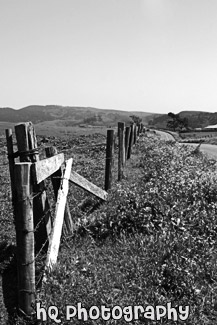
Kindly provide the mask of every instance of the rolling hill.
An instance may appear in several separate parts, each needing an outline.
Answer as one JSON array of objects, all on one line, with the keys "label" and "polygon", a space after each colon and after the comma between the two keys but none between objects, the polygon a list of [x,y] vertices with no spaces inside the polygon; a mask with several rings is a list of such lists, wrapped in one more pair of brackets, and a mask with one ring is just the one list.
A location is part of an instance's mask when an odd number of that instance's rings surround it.
[{"label": "rolling hill", "polygon": [[127,125],[131,120],[130,116],[135,115],[140,117],[145,125],[147,125],[150,119],[160,115],[146,112],[139,112],[101,109],[90,107],[75,107],[51,105],[44,106],[36,105],[32,105],[17,110],[8,107],[0,108],[0,132],[2,133],[5,128],[9,128],[13,123],[17,123],[31,121],[35,124],[36,131],[44,135],[51,135],[49,134],[58,135],[79,131],[79,128],[84,127],[92,126],[96,128],[105,127],[105,128],[117,126],[117,121],[125,122]]},{"label": "rolling hill", "polygon": [[82,124],[101,125],[110,124],[112,125],[117,123],[117,119],[120,119],[125,122],[131,121],[130,120],[129,116],[134,114],[142,118],[144,123],[146,123],[155,115],[160,115],[158,114],[149,113],[143,112],[132,112],[116,110],[111,110],[101,109],[89,107],[66,107],[53,105],[43,106],[36,105],[32,105],[16,110],[12,108],[0,108],[0,121],[5,122],[11,122],[15,123],[28,121],[30,120],[35,124],[47,121],[55,121],[53,120],[63,121],[61,125],[69,126]]}]

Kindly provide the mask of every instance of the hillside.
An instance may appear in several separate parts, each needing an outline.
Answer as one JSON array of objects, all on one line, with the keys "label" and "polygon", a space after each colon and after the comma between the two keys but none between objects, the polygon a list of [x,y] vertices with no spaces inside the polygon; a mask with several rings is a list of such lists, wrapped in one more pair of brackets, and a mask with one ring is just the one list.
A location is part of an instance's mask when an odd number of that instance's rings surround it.
[{"label": "hillside", "polygon": [[[203,128],[209,125],[212,125],[217,124],[217,112],[213,113],[200,111],[181,111],[179,114],[181,118],[187,117],[188,121],[188,126],[191,128]],[[148,121],[149,125],[156,127],[162,128],[166,128],[167,122],[171,119],[166,115],[168,114],[162,114],[161,116],[157,116],[150,120]]]},{"label": "hillside", "polygon": [[153,118],[156,114],[144,112],[134,112],[115,110],[111,110],[101,109],[89,107],[67,107],[52,105],[42,106],[36,105],[32,105],[16,110],[9,108],[0,108],[0,122],[10,122],[14,123],[23,122],[31,120],[35,124],[43,123],[49,121],[58,121],[58,123],[54,123],[55,127],[69,127],[79,125],[81,124],[99,126],[112,126],[116,125],[118,120],[128,123],[131,119],[130,120],[129,116],[135,114],[143,119],[143,123],[148,123],[149,120]]}]

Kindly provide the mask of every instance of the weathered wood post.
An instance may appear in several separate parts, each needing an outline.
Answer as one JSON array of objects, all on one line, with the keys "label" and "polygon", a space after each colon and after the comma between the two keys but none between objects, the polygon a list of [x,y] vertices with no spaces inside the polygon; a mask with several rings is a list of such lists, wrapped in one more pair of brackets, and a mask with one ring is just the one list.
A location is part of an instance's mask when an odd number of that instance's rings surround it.
[{"label": "weathered wood post", "polygon": [[130,133],[131,129],[128,125],[126,128],[125,137],[125,162],[128,158],[126,157],[128,157],[129,145],[130,137]]},{"label": "weathered wood post", "polygon": [[13,144],[12,129],[6,129],[5,131],[6,135],[7,147],[8,156],[9,166],[9,171],[10,175],[11,185],[12,201],[13,209],[15,209],[15,188],[14,171],[14,155]]},{"label": "weathered wood post", "polygon": [[136,144],[137,140],[137,131],[138,127],[135,123],[134,130],[134,140],[133,144]]},{"label": "weathered wood post", "polygon": [[138,131],[137,129],[138,133],[138,137],[140,134],[141,123],[139,123],[138,126]]},{"label": "weathered wood post", "polygon": [[114,129],[114,135],[113,139],[114,145],[114,150],[116,150],[118,145],[118,139],[117,141],[118,137],[118,128],[116,132]]},{"label": "weathered wood post", "polygon": [[51,235],[51,239],[49,244],[47,256],[45,264],[45,270],[52,270],[52,268],[56,263],[60,244],[62,229],[64,217],[65,209],[65,204],[66,204],[69,185],[69,181],[73,159],[71,157],[66,163],[66,167],[65,169],[64,176],[61,180],[61,184],[59,189],[58,191],[56,207],[55,212],[55,216],[54,223]]},{"label": "weathered wood post", "polygon": [[[35,239],[36,243],[35,245],[36,251],[39,251],[42,247],[46,248],[47,246],[49,237],[51,233],[51,228],[50,209],[48,201],[45,190],[45,186],[44,181],[38,184],[33,180],[33,191],[35,195],[33,202],[34,226],[36,227],[40,221],[40,225],[38,229],[35,233]],[[18,150],[21,162],[35,162],[39,161],[39,155],[37,147],[37,141],[34,127],[31,121],[30,122],[22,123],[15,126],[15,130]],[[46,241],[47,245],[44,245]]]},{"label": "weathered wood post", "polygon": [[16,231],[17,251],[18,288],[18,302],[19,312],[23,315],[31,316],[33,312],[32,304],[35,302],[35,270],[34,237],[33,206],[31,176],[31,163],[20,163],[15,165],[14,173],[15,179],[15,195],[16,199],[15,218]]},{"label": "weathered wood post", "polygon": [[127,159],[130,159],[131,155],[132,148],[134,140],[134,129],[135,125],[133,124],[131,124],[130,131],[130,138],[129,143],[128,154]]},{"label": "weathered wood post", "polygon": [[113,163],[114,145],[114,130],[107,130],[107,140],[106,151],[106,155],[105,174],[105,191],[109,190],[111,188],[112,182],[112,171]]},{"label": "weathered wood post", "polygon": [[[73,230],[73,223],[69,207],[68,202],[66,202],[66,204],[64,218],[63,232],[65,235],[72,234]],[[51,179],[54,191],[55,198],[57,201],[58,192],[61,182],[62,176],[63,178],[63,173],[61,169],[61,168],[55,172],[56,173],[52,174]],[[48,158],[54,156],[58,154],[58,152],[56,148],[52,146],[53,147],[46,147],[45,150],[47,159]]]},{"label": "weathered wood post", "polygon": [[125,156],[124,135],[125,123],[119,122],[118,123],[118,139],[119,143],[118,160],[118,179],[119,181],[122,180],[123,176],[123,169],[125,162]]}]

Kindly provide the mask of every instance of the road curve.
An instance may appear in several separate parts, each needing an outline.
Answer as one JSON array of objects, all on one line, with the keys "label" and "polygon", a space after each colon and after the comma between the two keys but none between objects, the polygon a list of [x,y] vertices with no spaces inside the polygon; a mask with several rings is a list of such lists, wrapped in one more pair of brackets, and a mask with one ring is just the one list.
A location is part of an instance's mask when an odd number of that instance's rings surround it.
[{"label": "road curve", "polygon": [[[207,144],[203,143],[205,144],[201,144],[200,148],[201,152],[202,152],[208,156],[209,157],[217,160],[217,145]],[[173,136],[170,134],[166,132],[162,131],[156,130],[156,134],[160,136],[162,140],[169,141],[173,141],[175,140]],[[198,145],[199,144],[194,144],[184,143],[180,145],[189,145],[196,148]]]},{"label": "road curve", "polygon": [[[207,144],[203,143],[205,144],[201,144],[200,148],[201,152],[202,152],[208,156],[209,157],[217,160],[217,145]],[[156,134],[159,135],[162,140],[169,141],[173,141],[175,140],[173,136],[170,134],[166,132],[158,130],[155,130]],[[179,145],[189,145],[196,148],[198,145],[199,144],[183,143]]]},{"label": "road curve", "polygon": [[170,141],[172,140],[173,141],[175,140],[173,136],[170,134],[166,132],[158,130],[155,130],[156,134],[160,136],[161,140]]}]

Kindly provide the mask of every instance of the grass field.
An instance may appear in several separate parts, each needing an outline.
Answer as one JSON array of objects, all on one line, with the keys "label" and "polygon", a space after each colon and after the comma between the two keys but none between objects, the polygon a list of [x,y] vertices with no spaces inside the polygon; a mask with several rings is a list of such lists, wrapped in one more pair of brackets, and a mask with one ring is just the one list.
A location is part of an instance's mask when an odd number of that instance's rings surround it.
[{"label": "grass field", "polygon": [[[141,136],[139,143],[134,147],[132,159],[127,162],[124,181],[117,183],[117,165],[115,165],[114,183],[107,202],[99,206],[95,211],[91,211],[91,207],[96,202],[92,197],[74,186],[70,186],[69,201],[71,212],[76,223],[76,231],[73,237],[63,239],[56,268],[48,278],[42,290],[38,295],[38,300],[45,309],[54,304],[58,309],[58,318],[48,319],[42,324],[55,324],[60,317],[62,324],[158,324],[174,324],[176,315],[179,323],[192,325],[215,324],[217,319],[217,267],[216,263],[217,239],[217,189],[216,162],[205,157],[199,152],[195,153],[191,148],[170,142],[161,141],[153,133],[153,137]],[[1,171],[1,183],[6,179],[5,189],[1,193],[2,203],[0,216],[2,221],[1,240],[2,249],[0,259],[2,289],[0,297],[1,309],[1,324],[16,324],[25,324],[13,316],[15,297],[15,270],[14,252],[15,236],[10,198],[10,189],[7,166],[3,164]],[[105,145],[94,146],[93,143],[105,143],[105,135],[95,134],[88,136],[49,140],[58,144],[59,151],[65,150],[67,157],[74,157],[73,169],[100,187],[104,187],[104,169]],[[87,318],[90,314],[91,306],[96,306],[92,315],[96,319],[78,320],[78,314],[69,321],[66,314],[66,304],[71,312],[80,302],[87,311]],[[84,198],[89,199],[89,206],[81,210],[78,206]],[[109,308],[105,314],[97,319],[97,311],[103,308]],[[166,314],[157,320],[157,309],[162,306],[159,311]],[[171,307],[175,308],[171,314],[171,319],[167,318]],[[1,155],[4,164],[7,160],[5,155]],[[80,315],[85,316],[85,311]],[[184,321],[179,321],[182,316]]]},{"label": "grass field", "polygon": [[[86,135],[91,135],[96,133],[100,133],[101,134],[106,135],[106,127],[102,126],[95,126],[87,127],[89,126],[84,127],[76,126],[63,126],[55,120],[56,121],[48,121],[39,123],[34,125],[35,126],[36,134],[40,136],[52,137],[53,136],[63,139],[64,139],[75,136]],[[0,122],[0,137],[4,137],[5,133],[5,129],[10,128],[14,129],[15,123],[5,122]]]}]

